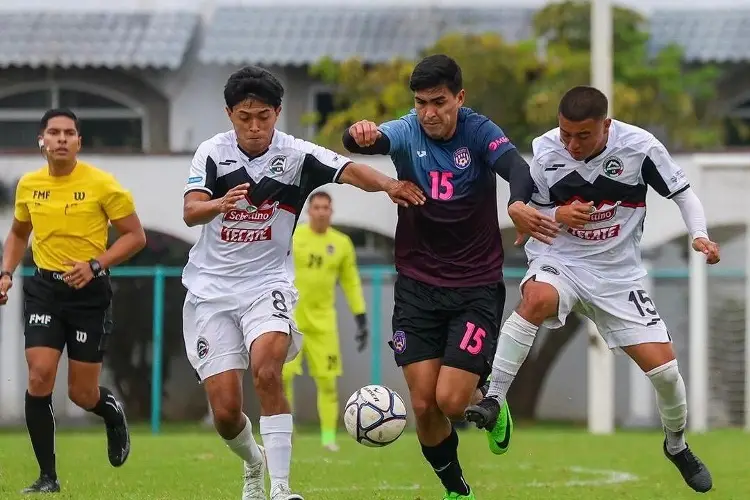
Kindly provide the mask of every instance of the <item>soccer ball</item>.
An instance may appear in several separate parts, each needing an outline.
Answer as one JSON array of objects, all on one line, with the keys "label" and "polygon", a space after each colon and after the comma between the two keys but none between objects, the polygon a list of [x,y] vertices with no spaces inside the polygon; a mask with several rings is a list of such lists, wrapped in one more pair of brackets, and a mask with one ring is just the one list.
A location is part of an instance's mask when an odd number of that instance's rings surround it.
[{"label": "soccer ball", "polygon": [[383,447],[397,440],[403,432],[406,425],[406,408],[403,400],[395,391],[380,385],[368,385],[356,391],[347,401],[344,412],[344,420],[347,431],[357,442],[369,447]]}]

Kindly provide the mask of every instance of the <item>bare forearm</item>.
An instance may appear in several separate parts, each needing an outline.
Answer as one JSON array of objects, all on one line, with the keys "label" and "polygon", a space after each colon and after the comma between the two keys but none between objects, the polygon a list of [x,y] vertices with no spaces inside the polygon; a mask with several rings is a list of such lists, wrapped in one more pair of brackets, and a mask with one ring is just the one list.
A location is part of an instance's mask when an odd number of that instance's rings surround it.
[{"label": "bare forearm", "polygon": [[144,248],[146,244],[146,239],[145,234],[142,229],[140,232],[132,232],[121,235],[112,245],[109,249],[108,249],[96,259],[104,269],[110,268],[119,264],[127,260]]},{"label": "bare forearm", "polygon": [[25,239],[21,237],[13,232],[10,232],[5,242],[2,261],[2,271],[14,272],[22,260],[28,244],[28,237]]},{"label": "bare forearm", "polygon": [[191,201],[185,204],[183,212],[183,221],[190,227],[206,224],[215,218],[220,212],[220,199],[215,200],[201,201],[197,200]]},{"label": "bare forearm", "polygon": [[352,185],[368,192],[375,192],[386,191],[391,184],[398,181],[365,164],[354,163],[347,165],[341,175],[339,182]]}]

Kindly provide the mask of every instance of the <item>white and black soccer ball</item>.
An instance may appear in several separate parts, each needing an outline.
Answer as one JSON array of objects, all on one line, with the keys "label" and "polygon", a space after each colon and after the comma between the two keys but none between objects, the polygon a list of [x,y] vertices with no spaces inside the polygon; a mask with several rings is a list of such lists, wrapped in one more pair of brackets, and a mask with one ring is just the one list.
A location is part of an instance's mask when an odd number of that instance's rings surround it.
[{"label": "white and black soccer ball", "polygon": [[405,403],[399,394],[385,386],[377,385],[368,385],[358,390],[350,397],[345,406],[344,415],[345,426],[349,434],[359,443],[369,447],[383,447],[397,440],[405,429],[407,416]]}]

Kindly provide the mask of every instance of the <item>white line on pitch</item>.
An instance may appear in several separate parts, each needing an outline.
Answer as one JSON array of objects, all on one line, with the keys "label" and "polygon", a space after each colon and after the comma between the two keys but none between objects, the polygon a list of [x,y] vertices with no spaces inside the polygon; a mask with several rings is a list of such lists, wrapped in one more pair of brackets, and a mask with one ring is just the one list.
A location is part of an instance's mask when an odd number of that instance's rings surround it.
[{"label": "white line on pitch", "polygon": [[617,484],[639,480],[638,476],[627,472],[621,471],[601,469],[595,469],[577,466],[567,467],[567,470],[575,474],[581,474],[599,476],[591,479],[572,479],[567,481],[557,482],[532,482],[525,485],[532,487],[563,487],[586,486],[601,486]]},{"label": "white line on pitch", "polygon": [[362,491],[413,491],[418,490],[422,487],[418,484],[408,485],[391,485],[387,483],[381,483],[380,485],[367,487],[363,486],[356,486],[354,485],[338,487],[327,487],[307,488],[306,491],[313,492],[339,492]]},{"label": "white line on pitch", "polygon": [[325,457],[320,458],[293,458],[292,461],[293,463],[306,464],[321,464],[321,463],[329,465],[352,465],[355,463],[350,460],[329,458]]}]

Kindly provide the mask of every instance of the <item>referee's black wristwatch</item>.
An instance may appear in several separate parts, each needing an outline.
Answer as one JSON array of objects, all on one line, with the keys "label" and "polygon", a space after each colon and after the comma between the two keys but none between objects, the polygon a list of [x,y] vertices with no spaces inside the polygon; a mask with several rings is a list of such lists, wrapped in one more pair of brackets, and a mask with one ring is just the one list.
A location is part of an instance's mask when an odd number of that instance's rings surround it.
[{"label": "referee's black wristwatch", "polygon": [[102,267],[98,260],[94,259],[92,259],[88,261],[88,262],[94,276],[97,277],[102,271]]}]

